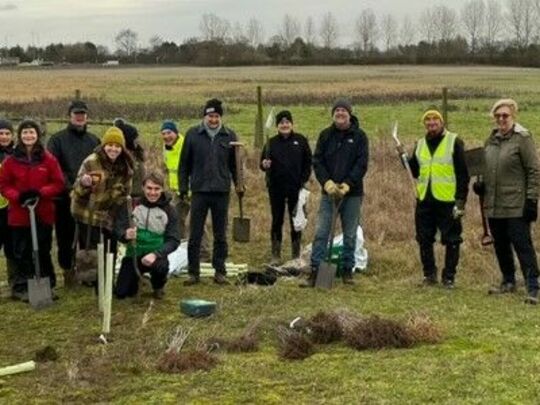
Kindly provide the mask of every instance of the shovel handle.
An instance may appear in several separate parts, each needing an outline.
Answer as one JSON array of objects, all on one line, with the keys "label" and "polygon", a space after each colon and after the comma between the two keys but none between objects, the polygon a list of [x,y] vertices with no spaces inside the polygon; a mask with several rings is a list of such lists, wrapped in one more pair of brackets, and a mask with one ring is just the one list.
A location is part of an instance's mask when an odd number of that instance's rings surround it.
[{"label": "shovel handle", "polygon": [[35,212],[35,209],[38,203],[39,199],[37,197],[34,201],[27,204],[26,205],[29,211],[30,223],[32,244],[33,250],[33,258],[35,270],[35,274],[38,281],[41,277],[41,273],[39,257],[39,250],[37,234],[37,224]]},{"label": "shovel handle", "polygon": [[240,214],[240,218],[243,219],[243,195],[238,195],[239,207]]},{"label": "shovel handle", "polygon": [[332,197],[332,215],[331,230],[328,245],[328,250],[327,259],[329,263],[330,262],[332,253],[334,234],[335,236],[335,230],[337,223],[337,216],[339,212],[339,208],[340,208],[343,202],[343,199],[338,199],[334,197],[333,199]]}]

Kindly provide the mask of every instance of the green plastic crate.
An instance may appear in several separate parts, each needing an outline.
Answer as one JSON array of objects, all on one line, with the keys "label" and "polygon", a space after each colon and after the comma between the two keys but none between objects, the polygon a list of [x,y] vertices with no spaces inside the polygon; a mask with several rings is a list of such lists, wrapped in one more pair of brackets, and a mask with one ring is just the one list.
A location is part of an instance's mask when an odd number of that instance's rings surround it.
[{"label": "green plastic crate", "polygon": [[216,309],[216,302],[209,301],[198,299],[189,299],[185,300],[180,300],[180,308],[181,312],[189,316],[194,317],[203,317],[208,316],[214,313]]}]

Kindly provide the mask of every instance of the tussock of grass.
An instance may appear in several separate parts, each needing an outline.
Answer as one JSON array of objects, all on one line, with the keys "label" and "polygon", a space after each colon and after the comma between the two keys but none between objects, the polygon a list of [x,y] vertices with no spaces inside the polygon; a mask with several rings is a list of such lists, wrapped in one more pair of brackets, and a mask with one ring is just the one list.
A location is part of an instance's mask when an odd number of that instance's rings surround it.
[{"label": "tussock of grass", "polygon": [[372,316],[363,320],[358,323],[344,334],[344,339],[347,345],[357,350],[392,348],[404,348],[411,347],[415,342],[413,337],[404,323],[398,321],[382,318],[378,316]]},{"label": "tussock of grass", "polygon": [[278,344],[278,353],[280,358],[290,360],[302,360],[312,355],[315,351],[314,344],[308,336],[300,331],[281,326],[277,328]]},{"label": "tussock of grass", "polygon": [[321,344],[326,344],[338,341],[342,338],[342,331],[338,314],[334,312],[329,313],[320,311],[310,319],[308,326],[310,330],[310,337],[314,343]]},{"label": "tussock of grass", "polygon": [[54,347],[50,346],[45,346],[45,347],[35,352],[34,361],[41,363],[50,361],[54,361],[58,360],[59,356],[58,352],[57,351]]},{"label": "tussock of grass", "polygon": [[207,371],[213,368],[218,363],[218,359],[215,355],[204,350],[185,351],[178,352],[172,351],[164,353],[158,363],[158,370],[167,373],[183,373],[200,370]]},{"label": "tussock of grass", "polygon": [[436,325],[433,322],[429,316],[424,314],[413,314],[406,320],[406,325],[411,335],[416,343],[420,343],[435,344],[440,342],[443,338],[443,334],[440,328]]}]

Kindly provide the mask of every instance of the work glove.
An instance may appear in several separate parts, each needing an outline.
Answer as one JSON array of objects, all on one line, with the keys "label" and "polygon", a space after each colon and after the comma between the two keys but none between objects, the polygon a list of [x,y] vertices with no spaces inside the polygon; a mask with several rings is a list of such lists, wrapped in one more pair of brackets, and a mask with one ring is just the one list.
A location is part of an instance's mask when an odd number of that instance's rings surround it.
[{"label": "work glove", "polygon": [[340,183],[337,187],[337,193],[342,199],[350,190],[350,186],[346,183]]},{"label": "work glove", "polygon": [[523,218],[528,222],[535,222],[537,219],[538,215],[537,200],[533,199],[526,199],[523,212]]},{"label": "work glove", "polygon": [[246,190],[246,188],[245,186],[237,187],[239,186],[235,187],[236,195],[237,193],[238,198],[243,198],[244,195]]},{"label": "work glove", "polygon": [[465,202],[462,200],[456,200],[452,213],[453,219],[457,220],[463,217],[465,213]]},{"label": "work glove", "polygon": [[35,189],[31,189],[20,193],[18,201],[21,205],[29,204],[32,200],[39,199],[41,195],[39,191]]},{"label": "work glove", "polygon": [[483,181],[479,180],[478,180],[473,183],[473,192],[479,196],[483,196],[485,193],[485,184]]},{"label": "work glove", "polygon": [[337,186],[335,182],[331,180],[327,180],[329,181],[326,181],[323,188],[324,188],[324,190],[328,195],[333,196],[336,194],[337,194],[338,190]]},{"label": "work glove", "polygon": [[188,192],[186,191],[182,191],[179,193],[179,197],[180,201],[186,201],[188,196]]}]

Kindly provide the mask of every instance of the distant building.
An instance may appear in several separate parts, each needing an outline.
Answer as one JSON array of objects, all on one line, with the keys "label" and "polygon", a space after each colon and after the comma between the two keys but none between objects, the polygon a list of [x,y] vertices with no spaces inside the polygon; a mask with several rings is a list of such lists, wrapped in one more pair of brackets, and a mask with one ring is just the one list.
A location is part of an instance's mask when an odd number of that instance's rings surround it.
[{"label": "distant building", "polygon": [[118,66],[120,65],[120,61],[118,60],[108,60],[103,63],[102,66],[109,67]]},{"label": "distant building", "polygon": [[0,57],[0,66],[15,66],[19,64],[20,62],[20,58],[18,57]]}]

